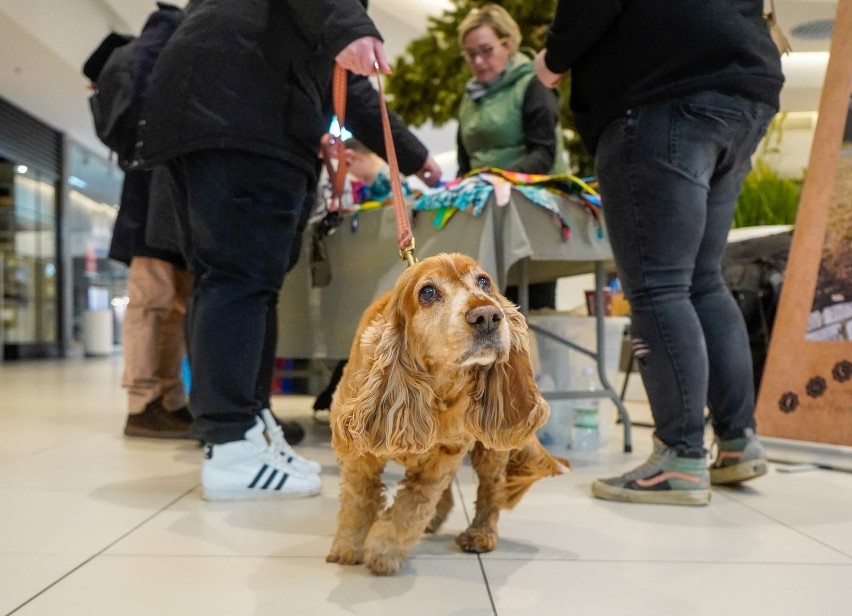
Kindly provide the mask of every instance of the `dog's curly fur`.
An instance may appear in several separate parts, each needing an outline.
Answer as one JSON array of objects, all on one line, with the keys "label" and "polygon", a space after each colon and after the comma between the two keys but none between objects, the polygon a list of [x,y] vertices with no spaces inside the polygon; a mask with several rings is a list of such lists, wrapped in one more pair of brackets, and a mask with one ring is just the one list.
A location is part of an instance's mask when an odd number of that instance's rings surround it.
[{"label": "dog's curly fur", "polygon": [[[529,355],[529,338],[525,320],[516,307],[495,289],[491,279],[474,260],[459,254],[442,254],[422,261],[404,271],[393,289],[366,309],[355,338],[348,363],[331,405],[332,442],[341,468],[341,491],[337,533],[326,561],[347,564],[365,563],[377,575],[394,575],[424,531],[436,532],[452,507],[451,480],[469,450],[479,481],[475,520],[455,541],[466,551],[479,553],[493,550],[497,542],[496,525],[500,509],[513,507],[532,483],[539,478],[560,473],[568,462],[554,458],[539,443],[534,433],[546,420],[550,410],[535,385]],[[381,473],[387,461],[394,459],[407,470],[393,504],[386,509]]]}]

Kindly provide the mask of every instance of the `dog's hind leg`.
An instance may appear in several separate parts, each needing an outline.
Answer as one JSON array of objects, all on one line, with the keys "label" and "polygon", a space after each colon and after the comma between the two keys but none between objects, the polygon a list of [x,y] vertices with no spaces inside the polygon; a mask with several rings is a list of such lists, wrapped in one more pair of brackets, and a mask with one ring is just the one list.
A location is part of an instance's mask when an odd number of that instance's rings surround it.
[{"label": "dog's hind leg", "polygon": [[506,467],[510,452],[487,449],[477,441],[471,453],[472,464],[478,478],[478,487],[474,519],[468,528],[456,538],[456,542],[465,552],[480,553],[492,551],[498,543],[497,525],[500,509],[504,507],[506,474]]},{"label": "dog's hind leg", "polygon": [[362,562],[364,541],[377,516],[385,507],[384,488],[381,476],[385,463],[371,455],[365,455],[354,460],[340,460],[341,474],[340,509],[338,514],[336,535],[326,561],[343,564],[357,564]]},{"label": "dog's hind leg", "polygon": [[466,447],[450,453],[444,447],[440,453],[432,453],[405,460],[406,474],[396,495],[393,505],[380,516],[371,529],[364,545],[364,561],[372,573],[379,575],[392,575],[398,572],[407,554],[420,538],[430,521],[434,518],[437,504],[464,458]]}]

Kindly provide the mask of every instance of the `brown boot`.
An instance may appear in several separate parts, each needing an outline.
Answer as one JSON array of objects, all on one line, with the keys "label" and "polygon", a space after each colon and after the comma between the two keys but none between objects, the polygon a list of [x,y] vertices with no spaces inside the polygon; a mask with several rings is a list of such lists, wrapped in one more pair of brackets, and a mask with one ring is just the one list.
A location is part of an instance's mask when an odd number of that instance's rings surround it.
[{"label": "brown boot", "polygon": [[147,405],[143,413],[128,415],[124,433],[128,436],[168,439],[192,439],[191,430],[192,421],[187,419],[188,413],[169,412],[164,409],[159,398]]}]

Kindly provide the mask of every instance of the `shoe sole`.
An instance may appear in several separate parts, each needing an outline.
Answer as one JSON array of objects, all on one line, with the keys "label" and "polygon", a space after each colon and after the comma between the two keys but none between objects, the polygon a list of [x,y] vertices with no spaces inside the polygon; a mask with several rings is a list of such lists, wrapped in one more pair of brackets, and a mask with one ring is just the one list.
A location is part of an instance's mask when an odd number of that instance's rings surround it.
[{"label": "shoe sole", "polygon": [[209,501],[232,501],[257,500],[290,499],[312,497],[320,494],[321,488],[285,492],[283,491],[261,490],[237,489],[215,489],[202,487],[202,499]]},{"label": "shoe sole", "polygon": [[610,485],[596,480],[591,487],[592,493],[595,497],[606,500],[635,503],[680,505],[689,506],[704,506],[709,504],[712,492],[708,489],[652,491],[643,491],[628,489]]},{"label": "shoe sole", "polygon": [[764,459],[757,460],[752,460],[725,467],[713,468],[709,469],[711,485],[725,485],[738,483],[759,477],[768,473],[768,462]]}]

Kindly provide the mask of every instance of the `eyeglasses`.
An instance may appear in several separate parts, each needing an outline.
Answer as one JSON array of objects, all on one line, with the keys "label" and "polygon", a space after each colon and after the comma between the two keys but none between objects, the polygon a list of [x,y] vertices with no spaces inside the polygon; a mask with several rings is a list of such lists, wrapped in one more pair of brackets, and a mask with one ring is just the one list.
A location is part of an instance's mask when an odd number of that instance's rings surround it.
[{"label": "eyeglasses", "polygon": [[[486,60],[492,56],[495,50],[496,46],[492,45],[486,45],[476,49],[466,49],[462,50],[461,55],[471,63],[475,61],[477,57],[481,57]],[[503,45],[508,40],[508,36],[497,40],[497,46]]]}]

